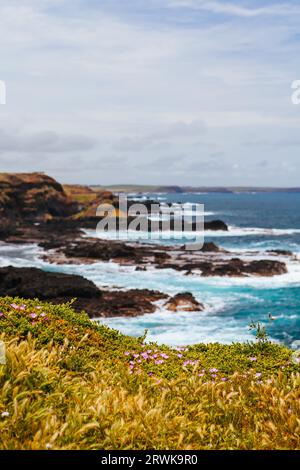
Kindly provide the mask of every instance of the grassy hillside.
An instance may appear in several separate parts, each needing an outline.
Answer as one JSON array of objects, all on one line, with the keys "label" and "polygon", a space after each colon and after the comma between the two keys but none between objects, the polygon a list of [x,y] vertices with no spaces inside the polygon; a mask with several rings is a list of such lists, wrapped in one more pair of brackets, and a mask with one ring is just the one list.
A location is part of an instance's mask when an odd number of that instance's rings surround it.
[{"label": "grassy hillside", "polygon": [[257,343],[225,345],[213,344],[177,349],[142,343],[145,338],[133,339],[108,328],[93,324],[84,313],[76,315],[70,305],[55,306],[37,301],[25,301],[21,299],[1,298],[0,303],[0,332],[7,349],[7,364],[0,366],[0,449],[249,449],[295,449],[300,447],[300,383],[299,366],[291,363],[291,352],[286,348],[263,341]]}]

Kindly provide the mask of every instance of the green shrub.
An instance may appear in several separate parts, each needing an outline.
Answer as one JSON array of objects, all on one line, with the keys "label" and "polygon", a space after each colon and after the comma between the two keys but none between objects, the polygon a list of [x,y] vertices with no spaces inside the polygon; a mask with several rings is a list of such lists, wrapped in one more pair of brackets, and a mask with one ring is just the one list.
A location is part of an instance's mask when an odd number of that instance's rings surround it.
[{"label": "green shrub", "polygon": [[259,343],[211,344],[200,344],[180,349],[143,343],[144,338],[131,338],[105,326],[91,322],[85,313],[78,314],[73,311],[71,304],[53,305],[35,300],[14,299],[7,297],[0,299],[0,339],[5,342],[7,351],[7,364],[0,367],[0,448],[5,449],[150,449],[276,449],[297,449],[300,442],[300,384],[299,365],[291,363],[291,352],[288,348],[266,341],[263,346]]}]

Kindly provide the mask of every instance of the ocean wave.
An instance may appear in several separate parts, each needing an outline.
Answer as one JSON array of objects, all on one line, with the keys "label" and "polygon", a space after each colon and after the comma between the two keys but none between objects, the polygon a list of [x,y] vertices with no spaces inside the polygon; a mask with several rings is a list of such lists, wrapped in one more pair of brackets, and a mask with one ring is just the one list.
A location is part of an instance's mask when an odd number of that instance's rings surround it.
[{"label": "ocean wave", "polygon": [[[174,219],[183,219],[183,216],[187,217],[204,216],[210,216],[215,215],[215,213],[206,211],[202,212],[197,211],[197,212],[191,210],[191,211],[184,210],[184,213],[178,213],[178,215],[174,214]],[[168,215],[160,214],[155,214],[151,215],[151,214],[147,217],[149,220],[156,221],[167,221],[170,219]]]},{"label": "ocean wave", "polygon": [[[229,317],[216,316],[203,312],[177,312],[176,314],[163,310],[154,313],[128,319],[120,317],[105,319],[101,319],[100,322],[131,336],[141,336],[147,327],[148,333],[146,341],[155,341],[159,344],[167,344],[173,346],[178,346],[189,345],[197,343],[204,343],[219,342],[225,344],[229,344],[238,339],[245,342],[253,339],[253,337],[247,328],[233,318]],[[223,327],[226,321],[226,328]]]},{"label": "ocean wave", "polygon": [[[129,240],[133,241],[144,240],[156,243],[161,239],[165,241],[170,240],[171,244],[173,240],[179,240],[184,243],[185,239],[193,240],[196,234],[195,231],[186,231],[182,232],[174,230],[166,230],[160,233],[129,230],[123,231],[96,232],[96,230],[87,229],[83,229],[83,232],[87,235],[91,237],[110,240]],[[220,231],[206,230],[202,232],[197,232],[198,240],[203,233],[205,239],[205,237],[213,238],[238,237],[264,236],[275,237],[281,237],[296,234],[300,234],[300,229],[293,228],[285,229],[273,228],[273,229],[249,227],[242,228],[234,226],[229,226],[227,231]]]},{"label": "ocean wave", "polygon": [[230,225],[228,228],[228,232],[222,231],[205,231],[205,236],[214,237],[232,237],[255,236],[271,236],[269,237],[291,235],[300,233],[300,229],[292,228],[286,229],[276,228],[272,228],[246,227],[239,227]]},{"label": "ocean wave", "polygon": [[[148,340],[173,345],[179,345],[192,344],[200,342],[213,342],[230,343],[234,341],[246,341],[254,338],[248,330],[248,321],[246,312],[255,305],[262,309],[266,298],[263,289],[269,291],[287,287],[300,286],[300,263],[295,260],[286,259],[289,273],[268,278],[257,277],[237,278],[214,277],[204,278],[198,275],[185,276],[183,272],[179,272],[172,269],[156,269],[152,266],[146,271],[136,271],[134,266],[121,266],[113,262],[99,262],[88,265],[59,265],[51,264],[41,258],[44,251],[35,244],[27,245],[0,244],[0,266],[35,267],[49,271],[56,271],[84,276],[100,287],[111,289],[129,289],[133,288],[142,289],[146,288],[160,291],[170,295],[186,291],[191,292],[200,303],[204,304],[205,310],[201,312],[177,312],[176,314],[166,311],[162,302],[158,304],[158,309],[156,313],[133,318],[124,318],[120,317],[104,319],[100,321],[129,335],[138,336],[144,333],[145,328],[149,328]],[[242,316],[233,312],[245,312]]]}]

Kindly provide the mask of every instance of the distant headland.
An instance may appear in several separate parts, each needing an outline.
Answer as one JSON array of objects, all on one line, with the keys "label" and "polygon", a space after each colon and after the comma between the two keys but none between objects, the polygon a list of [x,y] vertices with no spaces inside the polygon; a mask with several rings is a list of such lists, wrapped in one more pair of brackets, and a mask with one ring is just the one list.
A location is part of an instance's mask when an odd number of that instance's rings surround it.
[{"label": "distant headland", "polygon": [[300,187],[292,187],[288,188],[278,187],[254,187],[240,186],[236,187],[232,186],[208,186],[210,187],[202,186],[197,187],[189,186],[185,186],[169,185],[171,186],[143,185],[118,184],[108,186],[94,185],[90,187],[97,189],[106,189],[115,193],[119,192],[132,193],[200,193],[269,193],[273,192],[296,193],[300,193]]}]

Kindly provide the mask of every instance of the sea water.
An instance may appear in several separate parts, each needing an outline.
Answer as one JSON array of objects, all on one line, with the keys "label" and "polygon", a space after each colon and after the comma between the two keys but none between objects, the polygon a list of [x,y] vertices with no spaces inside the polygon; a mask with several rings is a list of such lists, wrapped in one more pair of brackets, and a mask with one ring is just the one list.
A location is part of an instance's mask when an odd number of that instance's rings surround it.
[{"label": "sea water", "polygon": [[[258,277],[236,278],[222,277],[202,278],[198,275],[185,276],[183,273],[169,269],[165,270],[151,268],[146,271],[135,271],[135,267],[121,267],[117,264],[100,262],[90,265],[53,265],[41,260],[41,249],[34,245],[0,245],[0,265],[35,266],[46,270],[80,274],[95,282],[99,286],[114,289],[145,288],[159,290],[173,295],[179,292],[191,292],[205,307],[204,312],[182,312],[172,313],[165,310],[162,303],[158,303],[157,313],[131,318],[114,317],[100,321],[130,335],[139,336],[148,328],[147,339],[171,345],[183,345],[201,342],[214,342],[229,343],[235,341],[245,341],[253,339],[253,332],[249,331],[249,323],[259,321],[266,324],[268,333],[273,340],[292,346],[300,337],[300,193],[229,193],[144,195],[143,198],[162,200],[166,202],[193,203],[203,203],[205,207],[205,220],[221,219],[229,225],[229,232],[206,232],[205,241],[212,241],[228,250],[233,251],[235,256],[243,257],[248,251],[253,251],[258,259],[266,258],[265,251],[275,249],[294,251],[296,259],[285,258],[277,258],[287,262],[288,274],[267,278]],[[275,319],[269,323],[268,318],[270,313]]]}]

